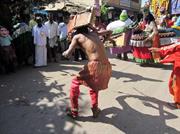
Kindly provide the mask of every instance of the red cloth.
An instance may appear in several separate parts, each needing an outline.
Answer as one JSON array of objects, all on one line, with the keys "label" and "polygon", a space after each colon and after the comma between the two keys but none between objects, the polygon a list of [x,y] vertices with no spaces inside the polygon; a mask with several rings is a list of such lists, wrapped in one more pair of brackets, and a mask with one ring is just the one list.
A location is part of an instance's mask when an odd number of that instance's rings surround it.
[{"label": "red cloth", "polygon": [[180,103],[180,43],[178,44],[174,44],[166,47],[162,47],[160,51],[159,51],[161,55],[161,57],[166,57],[160,62],[163,63],[173,63],[173,70],[170,77],[169,82],[169,89],[170,93],[174,96],[174,100],[176,103]]},{"label": "red cloth", "polygon": [[[78,82],[80,81],[76,78],[75,77],[72,81],[70,91],[71,108],[72,111],[78,111],[78,99],[80,92],[79,86],[82,85]],[[91,102],[92,108],[97,108],[98,106],[98,91],[92,90],[94,89],[90,89],[89,91],[91,99]]]},{"label": "red cloth", "polygon": [[147,60],[152,58],[151,53],[148,49],[147,47],[133,47],[133,55],[135,58],[142,59],[146,59]]},{"label": "red cloth", "polygon": [[112,69],[111,65],[107,59],[106,60],[102,62],[98,61],[92,61],[88,62],[88,64],[84,66],[83,70],[79,72],[79,76],[78,74],[77,79],[79,80],[80,84],[82,84],[94,90],[101,90],[106,89],[108,88],[108,84],[111,76],[112,70]]},{"label": "red cloth", "polygon": [[141,21],[139,24],[139,28],[143,30],[144,30],[146,26],[145,27],[146,23],[145,21]]},{"label": "red cloth", "polygon": [[161,56],[162,57],[166,57],[160,62],[163,63],[172,63],[174,64],[173,71],[176,75],[180,75],[180,42],[179,44],[175,44],[165,47],[161,48],[160,52]]},{"label": "red cloth", "polygon": [[103,61],[105,62],[93,61],[88,62],[88,64],[84,66],[83,70],[79,72],[79,75],[74,77],[74,78],[72,81],[70,89],[71,110],[72,112],[74,111],[73,115],[74,114],[79,114],[77,113],[78,109],[78,99],[80,92],[79,86],[83,84],[84,85],[90,88],[89,92],[91,97],[91,102],[92,108],[97,108],[98,106],[98,94],[99,90],[106,89],[108,86],[109,81],[111,76],[111,72],[112,70],[111,65],[108,60]]},{"label": "red cloth", "polygon": [[180,104],[180,75],[176,75],[176,77],[174,81],[173,82],[173,86],[172,89],[174,90],[171,91],[174,96],[174,102]]},{"label": "red cloth", "polygon": [[[133,47],[133,56],[138,59],[147,60],[155,59],[153,60],[158,61],[159,61],[160,57],[158,53],[154,53],[150,54],[152,53],[148,50],[148,47]],[[152,43],[152,47],[154,47],[159,48],[160,46],[160,39],[159,34],[157,34],[153,36]],[[146,23],[144,21],[140,23],[139,26],[140,29],[144,30],[146,26],[145,27]]]},{"label": "red cloth", "polygon": [[173,21],[170,19],[168,19],[166,23],[167,23],[167,27],[170,28],[174,25],[174,21]]}]

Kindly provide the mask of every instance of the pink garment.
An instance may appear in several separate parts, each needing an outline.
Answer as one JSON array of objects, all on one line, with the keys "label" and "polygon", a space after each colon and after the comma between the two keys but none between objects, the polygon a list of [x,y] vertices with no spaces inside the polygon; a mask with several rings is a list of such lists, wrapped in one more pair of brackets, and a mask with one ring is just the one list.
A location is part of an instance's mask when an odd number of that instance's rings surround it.
[{"label": "pink garment", "polygon": [[[81,85],[78,79],[75,77],[72,81],[70,89],[70,94],[71,108],[72,112],[75,111],[77,115],[78,107],[78,98],[80,94],[80,91],[79,86]],[[92,108],[97,108],[98,106],[98,91],[96,91],[92,89],[89,90],[89,91],[91,99],[91,102]]]},{"label": "pink garment", "polygon": [[79,87],[80,85],[84,85],[88,87],[91,99],[91,102],[92,108],[98,108],[98,94],[99,90],[107,89],[108,88],[108,84],[110,79],[112,70],[111,65],[108,60],[108,59],[105,60],[101,62],[99,61],[89,61],[87,65],[85,65],[83,69],[80,71],[78,75],[73,78],[70,89],[70,93],[71,109],[71,113],[75,116],[79,115],[78,114],[78,98],[80,94],[80,90]]}]

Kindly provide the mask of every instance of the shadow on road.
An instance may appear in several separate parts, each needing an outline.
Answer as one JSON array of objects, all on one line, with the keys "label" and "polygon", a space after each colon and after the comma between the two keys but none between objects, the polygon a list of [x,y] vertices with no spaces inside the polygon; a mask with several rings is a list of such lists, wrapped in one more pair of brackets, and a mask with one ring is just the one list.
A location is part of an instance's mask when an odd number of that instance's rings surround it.
[{"label": "shadow on road", "polygon": [[[165,134],[167,133],[178,134],[180,133],[176,129],[166,125],[166,121],[171,119],[175,119],[179,117],[165,110],[164,111],[164,107],[167,107],[166,102],[164,102],[155,98],[150,97],[146,96],[132,95],[123,95],[116,98],[117,102],[121,105],[122,109],[121,109],[117,107],[110,107],[102,110],[101,114],[100,114],[99,118],[95,119],[92,119],[92,117],[81,117],[80,116],[79,121],[86,122],[86,121],[93,122],[99,122],[111,125],[117,128],[127,134]],[[130,99],[129,98],[133,99],[137,99],[141,101],[144,105],[144,107],[152,108],[153,109],[158,111],[160,115],[151,115],[151,113],[146,114],[142,112],[137,111],[126,102],[126,99]]]},{"label": "shadow on road", "polygon": [[[0,78],[0,86],[1,91],[0,96],[0,133],[3,134],[68,134],[72,134],[77,125],[80,129],[82,126],[78,122],[70,119],[66,117],[65,113],[65,109],[69,100],[69,94],[67,95],[65,91],[64,87],[66,83],[58,82],[62,79],[56,80],[52,80],[52,78],[44,76],[42,72],[46,73],[59,71],[61,75],[71,75],[69,70],[78,71],[82,68],[76,67],[69,63],[63,62],[65,63],[49,65],[50,67],[31,69],[33,68],[27,68],[23,69],[17,73],[8,76],[4,76]],[[116,98],[117,102],[122,106],[122,109],[115,107],[111,107],[103,110],[102,113],[98,119],[92,119],[92,117],[80,117],[79,120],[82,121],[99,122],[112,125],[124,132],[128,134],[142,133],[163,134],[167,132],[169,133],[178,134],[177,130],[171,127],[166,125],[166,120],[174,119],[178,117],[164,110],[165,103],[155,98],[140,96],[127,95],[123,95]],[[159,116],[156,116],[144,114],[137,111],[131,107],[126,102],[126,98],[134,98],[144,102],[143,104],[147,107],[151,107],[158,110],[160,114]],[[162,82],[159,80],[148,78],[135,74],[113,71],[112,76],[118,79],[124,77],[131,79],[128,81],[123,82],[134,82],[144,80],[151,81]],[[67,123],[72,123],[72,125],[67,128]],[[72,63],[74,64],[81,65],[85,63]],[[155,104],[159,107],[154,107],[151,103]],[[81,133],[86,134],[86,131]]]},{"label": "shadow on road", "polygon": [[172,70],[173,69],[173,65],[172,64],[168,64],[154,63],[150,63],[150,64],[142,66],[140,67],[147,67],[156,68],[160,68],[164,70]]},{"label": "shadow on road", "polygon": [[[60,71],[60,75],[68,75],[70,70],[80,70],[80,68],[71,65],[67,67],[67,64],[52,64],[50,68],[46,67],[42,68],[37,68],[33,69],[28,67],[21,70],[15,74],[3,76],[0,79],[0,87],[1,91],[0,96],[0,133],[3,134],[63,134],[73,134],[75,126],[80,126],[78,123],[66,117],[65,113],[65,109],[67,105],[69,97],[64,90],[69,90],[64,88],[65,84],[62,79],[67,77],[62,77],[58,80],[53,80],[53,78],[43,75],[42,72],[49,73],[50,72],[55,73],[56,71]],[[66,129],[66,126],[70,121],[73,125]],[[73,63],[79,65],[82,63]]]},{"label": "shadow on road", "polygon": [[160,82],[164,82],[162,80],[158,80],[154,79],[141,76],[141,75],[129,73],[122,72],[113,70],[112,73],[112,77],[116,78],[117,79],[124,78],[122,77],[127,78],[130,80],[126,80],[122,82],[130,82],[143,81],[141,80],[147,81]]}]

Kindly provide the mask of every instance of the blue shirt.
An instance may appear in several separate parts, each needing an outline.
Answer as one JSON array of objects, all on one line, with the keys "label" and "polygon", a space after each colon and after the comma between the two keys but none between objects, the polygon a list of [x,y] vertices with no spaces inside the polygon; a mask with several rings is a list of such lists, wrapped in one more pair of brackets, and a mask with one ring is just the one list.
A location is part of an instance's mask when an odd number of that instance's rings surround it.
[{"label": "blue shirt", "polygon": [[11,44],[12,39],[11,36],[4,37],[0,36],[0,46],[10,46]]},{"label": "blue shirt", "polygon": [[67,31],[67,26],[64,22],[60,22],[62,23],[59,23],[58,30],[59,28],[59,39],[62,40],[67,38],[68,30]]}]

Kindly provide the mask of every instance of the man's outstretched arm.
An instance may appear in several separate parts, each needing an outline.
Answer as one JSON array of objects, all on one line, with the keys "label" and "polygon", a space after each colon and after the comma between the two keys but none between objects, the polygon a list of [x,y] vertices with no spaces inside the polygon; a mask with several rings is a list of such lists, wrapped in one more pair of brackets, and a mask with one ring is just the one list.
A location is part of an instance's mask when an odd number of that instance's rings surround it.
[{"label": "man's outstretched arm", "polygon": [[115,41],[113,40],[111,36],[112,36],[112,31],[110,30],[101,30],[103,31],[98,31],[98,35],[100,36],[104,36],[104,41],[102,42],[104,42],[108,40],[114,45],[115,45]]},{"label": "man's outstretched arm", "polygon": [[95,32],[100,36],[106,36],[107,38],[108,40],[112,34],[112,31],[110,30],[102,30],[98,31],[94,26],[90,25],[87,26],[91,29],[91,30]]},{"label": "man's outstretched arm", "polygon": [[72,40],[70,46],[69,44],[69,48],[65,51],[64,51],[62,55],[65,57],[69,58],[74,50],[78,44],[78,38],[80,38],[76,35],[77,36],[74,36]]}]

